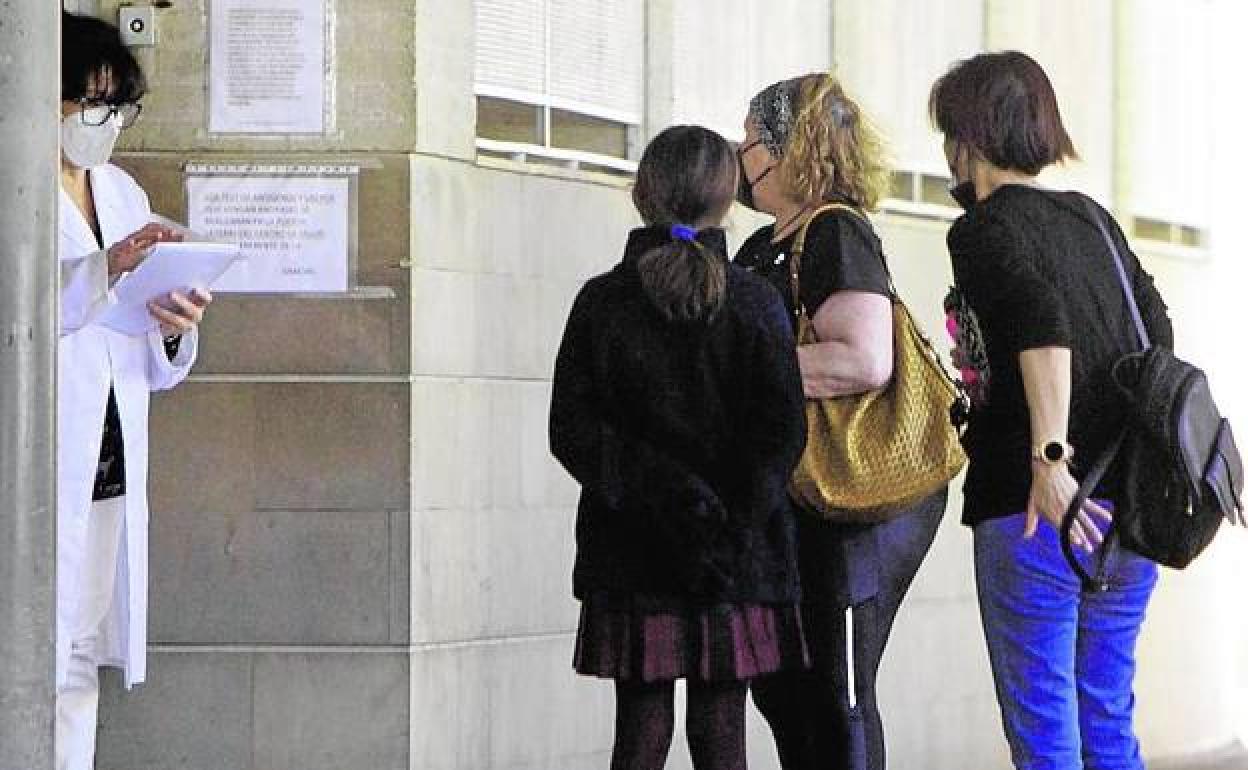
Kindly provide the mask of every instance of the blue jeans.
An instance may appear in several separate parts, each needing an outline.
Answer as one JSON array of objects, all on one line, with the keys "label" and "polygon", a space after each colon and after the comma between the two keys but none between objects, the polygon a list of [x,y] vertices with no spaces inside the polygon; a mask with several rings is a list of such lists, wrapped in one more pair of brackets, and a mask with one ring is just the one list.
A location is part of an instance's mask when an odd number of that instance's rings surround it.
[{"label": "blue jeans", "polygon": [[1024,514],[981,522],[974,529],[976,579],[981,615],[1005,731],[1017,770],[1144,770],[1132,724],[1136,641],[1158,575],[1152,561],[1115,547],[1105,568],[1110,589],[1102,593],[1083,593],[1079,580],[1062,556],[1058,532],[1043,522],[1032,539],[1023,539]]}]

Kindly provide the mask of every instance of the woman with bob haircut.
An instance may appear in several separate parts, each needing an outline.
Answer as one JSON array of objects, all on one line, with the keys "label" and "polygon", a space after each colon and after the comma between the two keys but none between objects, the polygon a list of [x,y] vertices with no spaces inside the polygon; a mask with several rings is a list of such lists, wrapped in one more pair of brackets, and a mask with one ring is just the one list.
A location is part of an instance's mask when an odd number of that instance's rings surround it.
[{"label": "woman with bob haircut", "polygon": [[[884,386],[893,374],[893,336],[890,282],[881,243],[865,213],[875,209],[889,180],[881,140],[859,107],[831,74],[811,74],[772,84],[752,99],[745,122],[746,139],[738,150],[742,165],[741,202],[776,218],[742,244],[735,261],[770,282],[785,299],[789,321],[796,329],[796,309],[790,284],[789,261],[798,232],[807,229],[798,290],[820,341],[796,348],[806,398],[817,399],[853,395]],[[877,671],[899,607],[933,540],[945,507],[945,488],[895,518],[875,525],[827,522],[790,499],[798,524],[798,561],[802,587],[802,619],[812,658],[810,670],[781,672],[751,683],[754,701],[770,725],[784,770],[880,770],[885,767],[885,740],[875,692]],[[829,202],[844,207],[813,213]]]},{"label": "woman with bob haircut", "polygon": [[582,606],[573,665],[579,674],[615,680],[616,715],[611,770],[662,770],[672,741],[675,680],[686,680],[686,734],[695,770],[745,770],[745,703],[750,679],[782,669],[803,667],[808,662],[797,609],[798,587],[792,515],[784,490],[805,442],[803,404],[793,339],[781,300],[767,283],[727,260],[725,234],[719,224],[731,206],[737,187],[737,161],[732,145],[715,132],[698,126],[672,126],[654,137],[641,156],[632,197],[645,226],[631,231],[616,268],[587,282],[573,304],[556,361],[550,417],[551,451],[582,487],[577,517],[573,589]]},{"label": "woman with bob haircut", "polygon": [[[1021,770],[1140,770],[1144,767],[1132,726],[1135,644],[1157,576],[1153,562],[1115,547],[1105,555],[1106,592],[1087,592],[1063,558],[1058,528],[1085,470],[1121,429],[1125,414],[1109,371],[1116,358],[1137,348],[1135,330],[1103,228],[1110,232],[1125,265],[1149,335],[1158,345],[1172,345],[1172,330],[1164,303],[1111,215],[1084,195],[1042,188],[1035,177],[1046,167],[1077,156],[1062,122],[1056,96],[1041,66],[1024,54],[1011,51],[979,55],[957,63],[932,86],[929,103],[930,117],[944,136],[944,150],[955,184],[953,195],[966,210],[947,234],[956,286],[946,304],[956,317],[959,359],[975,364],[978,385],[964,442],[969,457],[962,522],[973,528],[978,598],[999,704],[1015,767]],[[1112,469],[1077,516],[1071,539],[1094,569],[1122,481]]]},{"label": "woman with bob haircut", "polygon": [[59,223],[60,333],[58,346],[55,768],[59,770],[89,770],[94,764],[99,695],[99,666],[119,667],[127,689],[146,680],[148,527],[147,491],[148,413],[151,392],[172,388],[186,378],[197,354],[197,325],[212,297],[207,291],[175,292],[148,307],[160,328],[131,336],[101,323],[101,312],[114,303],[113,284],[143,261],[153,243],[181,239],[172,229],[153,223],[147,195],[128,174],[108,161],[120,133],[137,119],[145,89],[143,73],[114,26],[98,19],[62,12],[61,146]]}]

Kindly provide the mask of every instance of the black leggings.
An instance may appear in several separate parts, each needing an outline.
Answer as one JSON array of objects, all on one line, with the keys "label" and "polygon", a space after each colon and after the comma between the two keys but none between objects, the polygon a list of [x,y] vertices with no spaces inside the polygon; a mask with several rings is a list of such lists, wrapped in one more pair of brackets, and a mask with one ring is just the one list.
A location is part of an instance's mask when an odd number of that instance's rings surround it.
[{"label": "black leggings", "polygon": [[[899,517],[869,529],[829,525],[820,521],[799,519],[799,562],[803,587],[802,616],[813,665],[810,670],[785,672],[755,680],[751,685],[754,701],[772,729],[783,770],[883,770],[885,766],[885,741],[875,693],[878,669],[898,608],[933,541],[945,507],[946,495],[943,491]],[[856,602],[852,582],[871,584],[871,597]],[[846,636],[852,622],[853,686],[851,691]],[[848,538],[873,537],[869,548],[846,547]]]},{"label": "black leggings", "polygon": [[[695,770],[746,770],[744,725],[747,682],[703,683],[688,680],[686,727],[687,738]],[[663,770],[671,743],[674,723],[674,684],[670,682],[643,684],[616,681],[616,732],[610,770]]]}]

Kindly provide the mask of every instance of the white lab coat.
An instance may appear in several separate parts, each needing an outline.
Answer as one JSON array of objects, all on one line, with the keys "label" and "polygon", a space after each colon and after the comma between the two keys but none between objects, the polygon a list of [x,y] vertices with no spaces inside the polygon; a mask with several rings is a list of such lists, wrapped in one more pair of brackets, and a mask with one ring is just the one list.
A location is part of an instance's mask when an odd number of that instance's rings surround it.
[{"label": "white lab coat", "polygon": [[[86,523],[90,512],[110,383],[115,391],[124,445],[126,508],[114,599],[99,640],[100,664],[123,667],[126,687],[145,680],[146,664],[148,510],[147,501],[149,392],[173,387],[186,377],[197,353],[197,334],[184,335],[174,361],[168,359],[158,330],[142,336],[126,336],[94,322],[99,311],[115,300],[109,293],[106,256],[83,215],[62,188],[60,193],[59,256],[61,283],[61,324],[58,354],[58,424],[57,643],[56,672],[58,688],[64,684],[72,637],[81,626],[76,587],[89,542]],[[127,173],[109,164],[90,172],[96,212],[106,248],[149,223],[150,208],[147,196]]]}]

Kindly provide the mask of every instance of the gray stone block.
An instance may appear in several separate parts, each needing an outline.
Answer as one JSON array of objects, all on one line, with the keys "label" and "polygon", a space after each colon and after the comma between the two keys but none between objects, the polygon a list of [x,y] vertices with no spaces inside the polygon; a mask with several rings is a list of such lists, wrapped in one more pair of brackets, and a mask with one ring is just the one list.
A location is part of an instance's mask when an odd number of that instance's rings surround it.
[{"label": "gray stone block", "polygon": [[408,384],[400,383],[190,383],[154,397],[151,430],[152,449],[150,486],[154,516],[165,510],[192,512],[245,512],[255,510],[408,510],[409,502]]},{"label": "gray stone block", "polygon": [[423,770],[585,770],[605,766],[603,750],[611,745],[613,711],[611,683],[580,678],[571,671],[572,636],[563,636],[437,647],[412,653],[411,723],[412,727],[412,768]]},{"label": "gray stone block", "polygon": [[389,513],[390,572],[389,583],[390,614],[389,627],[389,644],[409,644],[411,637],[411,616],[410,585],[412,544],[411,531],[411,514],[407,511]]},{"label": "gray stone block", "polygon": [[575,629],[579,609],[571,594],[571,573],[574,550],[573,515],[569,509],[489,509],[419,511],[413,515],[412,639],[414,643],[439,642],[569,632]]},{"label": "gray stone block", "polygon": [[338,651],[257,653],[255,657],[254,766],[258,770],[407,770],[409,749],[409,668],[407,652],[389,651]]},{"label": "gray stone block", "polygon": [[313,384],[268,384],[256,386],[257,508],[273,510],[407,510],[409,506],[409,387],[405,384],[371,383]]},{"label": "gray stone block", "polygon": [[218,294],[203,321],[201,354],[195,368],[196,374],[397,374],[405,370],[408,353],[406,330],[407,305],[399,299],[320,299]]},{"label": "gray stone block", "polygon": [[[389,513],[261,512],[239,514],[161,514],[151,525],[150,637],[154,643],[197,644],[389,644],[394,639],[396,620],[407,623],[393,608],[406,606],[407,582],[395,583],[392,559],[406,557],[407,542],[392,542]],[[406,530],[396,540],[406,541]]]},{"label": "gray stone block", "polygon": [[[624,182],[601,184],[582,177],[572,180],[464,164],[442,159],[416,156],[412,166],[412,204],[415,214],[412,254],[415,265],[432,269],[522,277],[544,277],[574,282],[611,267],[619,260],[628,230],[640,223]],[[569,228],[568,223],[594,224]]]},{"label": "gray stone block", "polygon": [[247,512],[256,507],[256,424],[255,391],[253,385],[185,382],[172,391],[153,394],[149,427],[149,497],[153,520],[157,520],[168,511],[177,511],[183,514]]},{"label": "gray stone block", "polygon": [[579,489],[562,468],[550,457],[547,437],[550,385],[545,382],[420,380],[412,385],[413,443],[413,509],[456,509],[496,506],[505,508],[575,506]]},{"label": "gray stone block", "polygon": [[148,682],[126,693],[115,670],[105,670],[102,685],[97,753],[97,770],[247,770],[251,769],[252,717],[252,660],[248,653],[208,652],[158,652],[149,653]]}]

